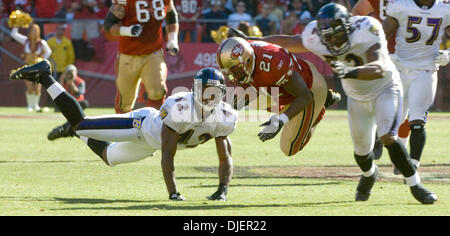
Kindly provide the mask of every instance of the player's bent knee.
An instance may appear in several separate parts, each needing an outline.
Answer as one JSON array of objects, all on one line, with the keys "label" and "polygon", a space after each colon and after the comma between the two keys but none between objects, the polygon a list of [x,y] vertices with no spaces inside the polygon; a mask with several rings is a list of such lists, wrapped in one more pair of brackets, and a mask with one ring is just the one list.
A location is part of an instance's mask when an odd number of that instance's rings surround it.
[{"label": "player's bent knee", "polygon": [[150,100],[154,100],[155,101],[163,99],[166,93],[166,91],[162,89],[151,89],[148,93],[148,97]]},{"label": "player's bent knee", "polygon": [[382,142],[384,146],[388,146],[392,144],[396,141],[396,136],[394,136],[390,134],[387,134],[380,137],[380,139]]}]

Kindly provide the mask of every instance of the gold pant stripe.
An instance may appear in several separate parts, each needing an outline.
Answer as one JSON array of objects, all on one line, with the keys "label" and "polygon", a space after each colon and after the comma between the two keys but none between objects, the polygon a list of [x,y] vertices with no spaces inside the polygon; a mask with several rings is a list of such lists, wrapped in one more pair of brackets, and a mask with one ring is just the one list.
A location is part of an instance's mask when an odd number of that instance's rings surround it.
[{"label": "gold pant stripe", "polygon": [[312,121],[314,113],[314,100],[305,110],[304,115],[303,113],[302,123],[296,137],[292,143],[291,144],[291,148],[289,154],[291,155],[294,153],[298,152],[302,145],[306,137],[307,137],[313,123]]}]

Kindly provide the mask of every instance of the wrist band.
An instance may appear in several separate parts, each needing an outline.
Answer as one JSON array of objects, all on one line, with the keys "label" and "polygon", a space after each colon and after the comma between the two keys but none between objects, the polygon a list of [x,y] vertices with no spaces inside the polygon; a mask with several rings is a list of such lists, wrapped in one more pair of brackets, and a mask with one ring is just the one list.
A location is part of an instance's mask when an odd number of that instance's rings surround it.
[{"label": "wrist band", "polygon": [[169,41],[173,41],[178,42],[178,34],[175,32],[169,32],[168,35],[168,39]]},{"label": "wrist band", "polygon": [[287,124],[289,121],[289,120],[288,116],[284,113],[282,114],[278,117],[279,120],[283,122],[283,124]]},{"label": "wrist band", "polygon": [[133,36],[131,32],[131,27],[125,26],[121,26],[120,29],[120,35],[123,36]]}]

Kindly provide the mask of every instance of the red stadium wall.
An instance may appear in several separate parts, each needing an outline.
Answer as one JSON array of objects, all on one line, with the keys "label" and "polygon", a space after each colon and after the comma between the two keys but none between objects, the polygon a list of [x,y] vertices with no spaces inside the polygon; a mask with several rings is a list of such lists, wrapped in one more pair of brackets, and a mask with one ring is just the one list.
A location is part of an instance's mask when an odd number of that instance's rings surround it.
[{"label": "red stadium wall", "polygon": [[[109,41],[105,39],[100,39],[95,42],[96,55],[91,61],[87,62],[78,60],[76,64],[80,72],[82,78],[86,79],[87,89],[86,97],[92,106],[101,107],[113,107],[115,94],[114,69],[114,65],[117,54],[117,43]],[[166,62],[169,70],[167,83],[170,94],[175,87],[182,86],[190,88],[192,84],[192,76],[200,69],[206,67],[217,67],[216,58],[216,51],[219,45],[212,43],[180,43],[180,53],[177,57],[166,55]],[[19,66],[19,64],[5,54],[2,54],[0,64],[0,106],[25,106],[25,95],[24,97],[25,86],[23,82],[19,81],[8,81],[9,71]],[[321,73],[325,76],[330,87],[340,90],[340,86],[338,82],[332,78],[332,73],[328,65],[312,53],[304,53],[299,55],[304,58],[313,62]],[[450,84],[448,80],[449,75],[448,71],[442,70],[441,74],[445,73],[444,79],[440,78],[440,87],[441,92],[438,91],[437,104],[441,110],[445,110],[450,109],[450,98],[447,91]],[[22,47],[17,43],[13,42],[7,42],[0,45],[16,55],[20,55],[22,51]],[[45,99],[41,99],[41,105],[45,105]],[[45,92],[42,93],[47,96]]]}]

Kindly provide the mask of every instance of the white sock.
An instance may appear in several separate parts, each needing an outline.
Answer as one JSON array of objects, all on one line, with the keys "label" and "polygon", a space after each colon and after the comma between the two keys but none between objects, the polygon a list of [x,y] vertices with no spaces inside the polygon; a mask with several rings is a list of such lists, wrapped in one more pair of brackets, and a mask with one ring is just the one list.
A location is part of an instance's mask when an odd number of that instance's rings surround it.
[{"label": "white sock", "polygon": [[421,183],[420,177],[417,171],[416,171],[414,175],[409,177],[405,177],[405,180],[408,185],[409,186],[411,187]]},{"label": "white sock", "polygon": [[420,162],[418,160],[412,159],[411,158],[411,162],[417,169],[420,165]]},{"label": "white sock", "polygon": [[65,90],[59,83],[55,82],[47,89],[47,91],[53,100],[57,97],[62,93],[66,91]]},{"label": "white sock", "polygon": [[365,172],[363,172],[363,176],[368,177],[372,176],[375,172],[376,165],[373,163],[371,168],[369,168],[371,169]]},{"label": "white sock", "polygon": [[26,97],[27,109],[31,110],[33,109],[32,102],[32,96],[34,95],[27,93],[26,92]]},{"label": "white sock", "polygon": [[405,147],[407,150],[408,146],[409,136],[405,138],[399,137],[398,139]]},{"label": "white sock", "polygon": [[33,95],[33,106],[36,111],[40,110],[39,101],[40,103],[40,95]]}]

